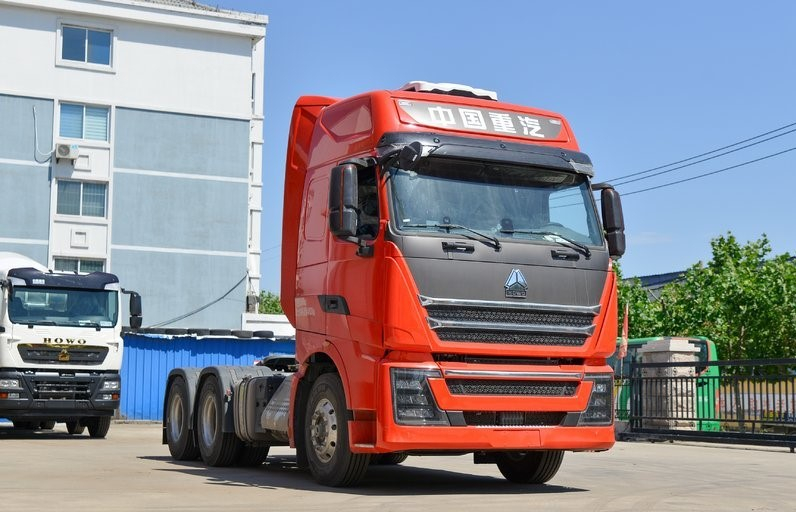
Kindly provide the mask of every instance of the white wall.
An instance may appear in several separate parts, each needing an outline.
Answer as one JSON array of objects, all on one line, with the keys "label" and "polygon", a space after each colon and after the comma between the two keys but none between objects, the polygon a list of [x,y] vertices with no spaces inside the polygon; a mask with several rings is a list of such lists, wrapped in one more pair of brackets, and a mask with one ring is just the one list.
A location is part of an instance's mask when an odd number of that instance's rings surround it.
[{"label": "white wall", "polygon": [[[252,70],[258,69],[261,78],[263,65],[261,39],[265,33],[265,26],[259,26],[260,36],[204,31],[200,29],[133,22],[91,14],[92,9],[86,7],[83,12],[74,12],[17,7],[7,0],[0,0],[0,48],[17,50],[0,52],[0,69],[4,70],[0,92],[19,95],[226,117],[251,119],[253,114],[252,95]],[[58,27],[61,22],[114,30],[113,70],[91,71],[58,61]],[[93,2],[62,2],[47,2],[65,8],[73,4],[89,5]],[[137,11],[128,9],[114,14],[133,17]],[[242,25],[228,20],[229,31]],[[252,51],[256,42],[258,51]]]}]

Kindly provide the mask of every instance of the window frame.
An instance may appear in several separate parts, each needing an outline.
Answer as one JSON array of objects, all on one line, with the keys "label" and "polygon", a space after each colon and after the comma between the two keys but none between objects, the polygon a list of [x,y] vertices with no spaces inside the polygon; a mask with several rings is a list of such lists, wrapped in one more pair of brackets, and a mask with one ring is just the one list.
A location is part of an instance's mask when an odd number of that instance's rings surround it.
[{"label": "window frame", "polygon": [[[53,269],[59,272],[72,272],[72,270],[58,270],[57,265],[58,260],[65,261],[77,262],[77,272],[88,272],[82,269],[84,263],[101,263],[101,268],[100,272],[105,272],[106,260],[102,259],[82,258],[78,257],[66,256],[53,256]],[[93,270],[90,272],[94,272]]]},{"label": "window frame", "polygon": [[[118,28],[114,25],[70,19],[59,18],[57,22],[56,33],[56,43],[55,66],[89,70],[99,72],[114,73],[116,72],[115,62],[116,63],[115,53],[118,37]],[[84,61],[73,60],[63,58],[63,49],[64,27],[83,29],[87,31],[101,32],[110,32],[109,64],[94,63],[88,62],[88,47],[85,48],[86,53],[84,57]],[[86,41],[88,38],[88,32],[86,34]]]},{"label": "window frame", "polygon": [[[109,145],[111,138],[111,106],[74,101],[64,100],[59,100],[57,109],[58,117],[57,131],[59,139],[66,139],[83,141],[90,144],[98,144]],[[86,112],[87,108],[106,109],[106,114],[105,139],[86,138]],[[81,126],[81,137],[74,137],[62,134],[62,119],[63,107],[66,105],[77,106],[82,107]]]},{"label": "window frame", "polygon": [[[72,218],[93,219],[108,219],[108,198],[109,184],[105,182],[90,181],[58,178],[57,177],[55,187],[55,211],[56,215]],[[89,215],[84,213],[84,184],[100,185],[104,186],[104,195],[103,216]],[[78,183],[80,187],[79,202],[78,206],[79,214],[65,213],[59,212],[60,184],[63,183]]]}]

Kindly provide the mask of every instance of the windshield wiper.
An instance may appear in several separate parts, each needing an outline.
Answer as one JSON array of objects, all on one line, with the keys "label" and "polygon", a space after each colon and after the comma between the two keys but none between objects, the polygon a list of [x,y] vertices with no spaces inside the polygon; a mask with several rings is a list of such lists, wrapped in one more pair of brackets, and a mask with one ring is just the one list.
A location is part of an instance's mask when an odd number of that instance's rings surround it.
[{"label": "windshield wiper", "polygon": [[31,329],[37,325],[53,326],[57,325],[56,322],[49,320],[28,320],[24,321],[20,320],[16,321],[11,319],[12,323],[23,325],[27,325],[27,327]]},{"label": "windshield wiper", "polygon": [[400,227],[427,228],[438,228],[445,229],[449,234],[452,229],[459,229],[467,231],[470,233],[477,235],[477,237],[469,236],[465,234],[468,238],[477,239],[489,245],[492,244],[497,252],[502,248],[500,242],[497,238],[477,230],[459,224],[443,223],[429,223],[425,224],[404,224]]},{"label": "windshield wiper", "polygon": [[86,326],[95,328],[98,331],[102,330],[101,329],[101,325],[97,322],[91,321],[79,321],[79,325],[80,327],[84,327]]},{"label": "windshield wiper", "polygon": [[570,238],[555,232],[525,229],[501,229],[500,233],[513,234],[515,233],[536,235],[551,236],[561,239],[562,240],[552,240],[563,245],[568,245],[582,253],[588,259],[591,255],[591,250],[585,245],[575,241]]}]

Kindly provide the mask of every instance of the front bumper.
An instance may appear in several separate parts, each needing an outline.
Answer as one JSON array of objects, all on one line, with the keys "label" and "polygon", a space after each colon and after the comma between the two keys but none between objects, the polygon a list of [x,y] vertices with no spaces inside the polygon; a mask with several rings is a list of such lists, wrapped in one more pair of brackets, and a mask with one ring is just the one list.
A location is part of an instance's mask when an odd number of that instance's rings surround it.
[{"label": "front bumper", "polygon": [[[381,367],[380,385],[384,406],[379,409],[375,443],[377,451],[432,451],[567,450],[606,450],[612,447],[615,440],[610,399],[612,374],[606,373],[607,368],[540,368],[529,371],[510,371],[494,367],[464,370],[443,365],[437,370],[426,366],[428,389],[433,398],[420,400],[417,394],[403,401],[413,404],[433,402],[440,413],[427,415],[432,419],[425,424],[408,424],[396,412],[395,378],[391,379],[391,369],[405,369],[407,365],[389,363]],[[601,407],[610,412],[596,423],[593,415],[595,398],[601,398]],[[463,374],[474,376],[464,383],[458,376]],[[514,379],[506,383],[505,375],[509,375]]]},{"label": "front bumper", "polygon": [[58,421],[72,420],[83,417],[111,416],[119,406],[121,386],[119,373],[38,371],[24,370],[26,371],[0,371],[0,383],[7,384],[17,382],[16,386],[0,386],[0,417],[18,419],[50,419]]}]

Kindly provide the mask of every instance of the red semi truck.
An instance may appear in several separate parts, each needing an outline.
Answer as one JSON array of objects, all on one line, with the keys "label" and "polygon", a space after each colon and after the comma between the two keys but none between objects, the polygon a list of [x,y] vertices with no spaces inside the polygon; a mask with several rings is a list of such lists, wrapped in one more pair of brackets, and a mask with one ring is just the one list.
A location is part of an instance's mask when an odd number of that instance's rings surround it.
[{"label": "red semi truck", "polygon": [[[273,444],[295,447],[298,466],[308,468],[318,482],[333,486],[356,485],[372,463],[400,463],[408,455],[474,453],[474,463],[493,463],[508,480],[520,483],[545,483],[558,472],[564,451],[599,451],[613,446],[612,370],[605,361],[614,351],[617,332],[616,278],[610,262],[625,252],[624,224],[619,196],[610,185],[594,183],[590,157],[580,152],[567,120],[555,113],[499,102],[494,92],[457,85],[413,82],[398,90],[369,92],[345,100],[305,95],[294,106],[285,170],[281,302],[296,331],[297,372],[274,371],[266,367],[180,368],[170,372],[164,404],[163,439],[176,459],[202,458],[208,465],[260,464]],[[600,191],[600,217],[593,192]]]}]

